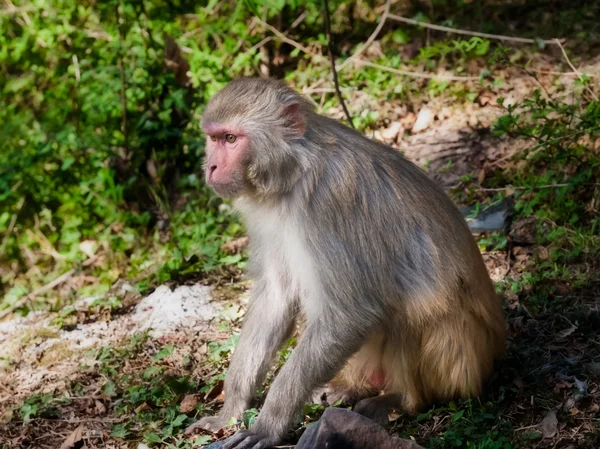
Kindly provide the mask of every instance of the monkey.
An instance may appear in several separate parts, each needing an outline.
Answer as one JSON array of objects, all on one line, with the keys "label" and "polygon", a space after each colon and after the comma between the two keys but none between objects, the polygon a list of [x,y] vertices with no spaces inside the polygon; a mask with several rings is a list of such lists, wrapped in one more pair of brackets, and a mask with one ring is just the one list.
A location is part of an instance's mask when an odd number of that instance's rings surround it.
[{"label": "monkey", "polygon": [[398,150],[369,138],[335,120],[318,114],[309,100],[281,81],[265,78],[242,78],[232,81],[208,101],[200,125],[207,137],[204,167],[207,184],[221,197],[230,199],[244,220],[250,243],[249,273],[253,280],[250,302],[224,384],[225,402],[219,415],[204,417],[186,429],[188,435],[200,429],[216,432],[233,419],[240,419],[264,381],[276,352],[292,333],[296,322],[303,321],[303,330],[295,348],[272,382],[257,420],[249,429],[239,431],[225,441],[224,449],[263,449],[282,442],[310,395],[323,386],[355,401],[355,411],[383,423],[393,408],[413,414],[435,401],[479,396],[493,370],[494,361],[505,354],[505,322],[503,308],[476,243],[461,213],[442,189]]}]

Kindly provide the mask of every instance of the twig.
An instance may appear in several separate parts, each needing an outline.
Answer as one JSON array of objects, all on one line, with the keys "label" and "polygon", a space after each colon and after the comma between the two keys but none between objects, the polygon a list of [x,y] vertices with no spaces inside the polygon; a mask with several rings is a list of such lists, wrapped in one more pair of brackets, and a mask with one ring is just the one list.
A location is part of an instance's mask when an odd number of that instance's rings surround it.
[{"label": "twig", "polygon": [[304,21],[308,13],[308,10],[305,10],[291,25],[287,31],[288,31],[295,28],[301,23]]},{"label": "twig", "polygon": [[[575,184],[565,183],[557,183],[553,184],[534,186],[508,186],[496,188],[479,188],[476,190],[485,192],[487,191],[492,192],[508,190],[533,190],[551,188],[558,188],[562,187],[575,186]],[[596,186],[600,185],[600,183],[586,183],[580,185],[589,186]]]},{"label": "twig", "polygon": [[[303,93],[305,94],[322,93],[335,93],[335,89],[334,88],[324,87],[320,88],[318,87],[314,88],[310,87],[307,87],[303,89]],[[349,91],[356,90],[350,87],[340,87],[341,92],[342,91]]]},{"label": "twig", "polygon": [[[583,78],[580,72],[577,70],[568,57],[565,50],[563,46],[558,39],[553,40],[555,41],[556,45],[558,45],[566,61],[571,68],[577,75],[579,79],[583,82],[584,82]],[[597,101],[599,100],[598,96],[584,83],[585,89],[591,94],[593,98]]]},{"label": "twig", "polygon": [[[76,271],[75,269],[70,269],[52,281],[26,295],[18,300],[17,302],[8,308],[0,312],[0,320],[6,316],[27,303],[30,299],[42,294],[53,289],[55,287],[61,284],[70,278]],[[83,262],[82,266],[88,266],[92,264],[97,258],[96,256],[90,258]]]},{"label": "twig", "polygon": [[119,50],[119,65],[121,85],[121,99],[122,119],[121,128],[124,138],[124,146],[126,151],[129,151],[128,144],[127,112],[127,108],[126,87],[127,89],[126,81],[124,63],[122,52],[124,45],[124,38],[121,24],[120,23],[120,17],[119,4],[116,7],[116,12],[118,20],[118,24]]},{"label": "twig", "polygon": [[312,52],[308,48],[293,40],[289,38],[281,32],[274,27],[255,16],[255,20],[268,29],[274,34],[282,41],[296,48],[305,53],[314,57],[318,57],[320,55],[316,55]]},{"label": "twig", "polygon": [[354,60],[358,58],[375,40],[379,34],[385,23],[388,17],[390,17],[389,13],[391,2],[391,0],[386,0],[385,8],[380,21],[377,27],[369,37],[363,46],[342,63],[337,69],[338,71],[342,70]]},{"label": "twig", "polygon": [[31,298],[50,290],[57,286],[65,281],[74,274],[75,270],[71,269],[49,283],[37,289],[21,298],[8,308],[0,312],[0,320],[6,316],[11,313],[15,310],[25,305]]},{"label": "twig", "polygon": [[[420,26],[431,29],[450,33],[475,36],[505,41],[510,41],[524,43],[537,43],[538,40],[527,38],[514,37],[510,36],[491,34],[472,31],[460,29],[437,25],[415,20],[392,14],[387,15],[390,19],[413,25]],[[553,39],[549,40],[540,40],[538,41],[547,44],[557,44],[559,39]]]},{"label": "twig", "polygon": [[23,196],[17,205],[17,209],[13,215],[10,222],[5,236],[0,247],[0,254],[3,253],[8,242],[8,240],[13,231],[17,219],[20,211],[23,206],[25,198]]},{"label": "twig", "polygon": [[[112,424],[122,422],[129,418],[125,417],[117,418],[92,418],[70,419],[46,418],[33,418],[28,422],[38,422],[42,421],[59,422],[75,424],[76,423],[84,423],[88,422],[103,423]],[[24,423],[24,421],[11,421],[14,423]]]},{"label": "twig", "polygon": [[76,81],[79,82],[80,80],[80,70],[77,56],[74,53],[72,56],[73,65],[74,63],[75,75]]},{"label": "twig", "polygon": [[269,42],[273,40],[273,37],[271,36],[267,36],[259,42],[253,46],[249,48],[246,52],[247,53],[249,53],[253,51],[253,50],[257,50],[262,47]]},{"label": "twig", "polygon": [[[579,72],[569,72],[549,71],[538,69],[534,70],[532,70],[532,72],[544,75],[550,75],[569,76],[579,76]],[[594,74],[590,74],[586,73],[586,76],[592,77],[596,77],[600,76],[600,75]]]},{"label": "twig", "polygon": [[323,0],[324,14],[324,23],[327,40],[329,57],[332,71],[333,79],[337,96],[343,109],[347,119],[351,127],[354,128],[352,118],[348,110],[342,95],[340,89],[337,71],[335,65],[335,57],[333,51],[333,47],[331,31],[330,24],[330,14],[329,9],[328,0]]},{"label": "twig", "polygon": [[[387,0],[384,6],[384,12],[380,21],[376,28],[373,32],[369,37],[363,46],[353,54],[345,61],[337,67],[338,72],[342,70],[361,55],[370,45],[374,42],[382,28],[386,20],[388,15],[391,2],[390,0]],[[321,79],[315,83],[311,86],[311,90],[322,85],[325,81],[325,79]]]},{"label": "twig", "polygon": [[481,77],[465,76],[443,75],[418,72],[414,72],[397,69],[385,66],[367,61],[359,59],[351,61],[354,63],[364,65],[386,71],[406,76],[415,78],[432,79],[437,79],[453,81],[468,81],[479,80]]}]

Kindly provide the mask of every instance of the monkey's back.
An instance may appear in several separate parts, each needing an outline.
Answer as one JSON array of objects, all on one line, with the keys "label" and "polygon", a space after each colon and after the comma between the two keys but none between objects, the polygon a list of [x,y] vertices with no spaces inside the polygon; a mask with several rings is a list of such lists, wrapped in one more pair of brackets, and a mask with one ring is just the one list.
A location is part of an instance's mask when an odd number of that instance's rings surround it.
[{"label": "monkey's back", "polygon": [[329,143],[327,148],[314,149],[320,152],[319,172],[308,177],[313,188],[305,188],[305,221],[313,224],[315,228],[306,232],[317,259],[324,266],[338,267],[336,274],[345,277],[350,290],[358,289],[374,299],[407,309],[426,320],[441,313],[447,313],[460,302],[470,302],[469,307],[480,314],[501,313],[499,303],[479,250],[461,213],[445,193],[423,171],[393,148],[369,139],[337,122],[319,116],[319,120],[312,123],[315,135],[306,138]]}]

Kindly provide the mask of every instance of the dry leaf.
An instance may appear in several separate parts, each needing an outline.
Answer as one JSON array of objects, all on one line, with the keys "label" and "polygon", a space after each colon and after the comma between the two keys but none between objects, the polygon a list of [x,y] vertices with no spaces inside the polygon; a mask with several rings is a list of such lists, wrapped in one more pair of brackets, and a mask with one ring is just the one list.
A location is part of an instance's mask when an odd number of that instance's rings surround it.
[{"label": "dry leaf", "polygon": [[199,401],[196,395],[186,395],[183,399],[180,405],[180,412],[185,414],[186,413],[192,412]]},{"label": "dry leaf", "polygon": [[96,410],[98,415],[104,415],[106,412],[106,407],[101,401],[97,400],[95,400],[95,404]]},{"label": "dry leaf", "polygon": [[85,254],[88,258],[93,258],[97,250],[97,242],[93,240],[83,240],[79,245],[79,250]]},{"label": "dry leaf", "polygon": [[563,406],[563,410],[569,410],[575,407],[576,402],[574,398],[570,397],[564,402]]},{"label": "dry leaf", "polygon": [[509,309],[514,310],[518,308],[520,304],[519,302],[519,298],[517,294],[511,291],[506,294],[506,300],[508,304]]},{"label": "dry leaf", "polygon": [[557,338],[560,340],[565,338],[572,334],[576,329],[577,331],[577,326],[573,325],[571,327],[562,331],[557,334]]},{"label": "dry leaf", "polygon": [[550,438],[554,437],[557,433],[558,422],[555,410],[550,410],[547,414],[543,420],[540,424],[540,430],[541,428],[543,438]]},{"label": "dry leaf", "polygon": [[221,250],[228,253],[239,253],[248,246],[249,241],[248,237],[240,237],[242,238],[235,239],[225,243],[220,247]]},{"label": "dry leaf", "polygon": [[76,444],[82,441],[84,429],[83,425],[79,425],[65,440],[60,447],[60,449],[71,449],[76,447]]},{"label": "dry leaf", "polygon": [[146,402],[143,403],[134,410],[136,411],[134,412],[139,413],[143,411],[151,410],[151,406]]},{"label": "dry leaf", "polygon": [[542,246],[539,246],[537,249],[537,256],[539,260],[544,261],[548,260],[549,258],[549,253],[546,247]]},{"label": "dry leaf", "polygon": [[525,388],[525,384],[521,377],[520,377],[517,375],[513,381],[515,385],[519,390],[523,390]]}]

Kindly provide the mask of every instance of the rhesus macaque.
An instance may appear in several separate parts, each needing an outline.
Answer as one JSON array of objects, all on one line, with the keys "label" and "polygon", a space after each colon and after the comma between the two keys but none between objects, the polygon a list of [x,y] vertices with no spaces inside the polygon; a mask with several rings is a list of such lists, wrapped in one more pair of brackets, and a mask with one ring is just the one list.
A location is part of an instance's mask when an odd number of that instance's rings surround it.
[{"label": "rhesus macaque", "polygon": [[270,387],[260,414],[251,429],[234,434],[223,447],[262,449],[280,442],[315,389],[328,385],[342,398],[358,401],[354,410],[378,421],[385,421],[392,408],[412,412],[433,401],[478,396],[493,368],[494,359],[504,354],[505,326],[503,311],[477,246],[461,214],[446,195],[427,175],[393,148],[369,139],[336,121],[317,114],[307,99],[278,81],[266,79],[240,79],[230,83],[209,101],[201,122],[207,137],[205,168],[208,184],[222,197],[231,198],[245,220],[250,239],[251,273],[255,280],[251,301],[225,383],[225,403],[219,416],[202,418],[186,430],[188,434],[199,428],[216,431],[233,418],[241,418],[262,383],[279,346],[289,337],[299,317],[304,323],[301,339]]}]

